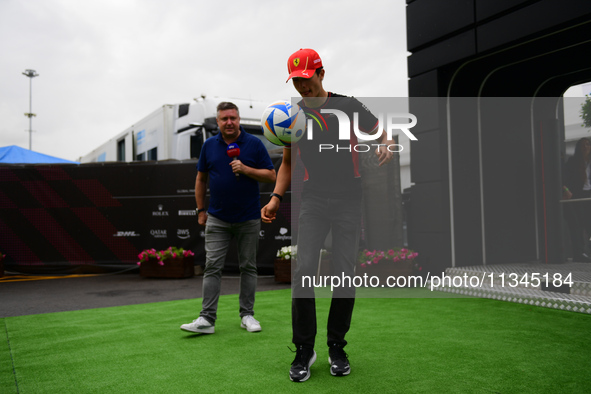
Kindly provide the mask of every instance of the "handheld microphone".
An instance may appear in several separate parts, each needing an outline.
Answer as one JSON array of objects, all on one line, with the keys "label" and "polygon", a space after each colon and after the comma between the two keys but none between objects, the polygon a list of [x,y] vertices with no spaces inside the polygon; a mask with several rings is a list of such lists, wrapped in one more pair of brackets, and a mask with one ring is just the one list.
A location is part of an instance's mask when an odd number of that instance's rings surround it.
[{"label": "handheld microphone", "polygon": [[[239,146],[235,143],[230,143],[232,144],[228,144],[227,150],[227,154],[233,161],[237,160],[237,155],[238,157],[240,153],[240,149]],[[237,177],[240,175],[237,173],[235,173],[235,176]]]}]

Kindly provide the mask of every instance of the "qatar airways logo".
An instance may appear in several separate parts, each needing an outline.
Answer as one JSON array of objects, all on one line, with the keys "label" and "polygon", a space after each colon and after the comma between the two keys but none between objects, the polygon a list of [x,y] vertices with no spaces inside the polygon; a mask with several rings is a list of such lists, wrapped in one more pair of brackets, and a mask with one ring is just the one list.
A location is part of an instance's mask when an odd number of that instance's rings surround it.
[{"label": "qatar airways logo", "polygon": [[167,230],[165,229],[152,229],[151,231],[150,229],[150,234],[155,238],[167,238]]},{"label": "qatar airways logo", "polygon": [[[417,124],[417,120],[416,116],[410,113],[388,113],[385,115],[379,112],[378,119],[378,130],[383,130],[386,132],[388,141],[393,141],[393,130],[401,130],[410,140],[415,141],[419,140],[409,130]],[[372,135],[361,132],[359,128],[359,115],[357,112],[353,113],[353,123],[345,112],[335,109],[320,109],[321,113],[333,114],[337,117],[339,125],[339,140],[350,141],[350,126],[353,125],[353,130],[359,141],[374,141],[381,137],[382,133],[377,133]],[[389,152],[401,152],[404,148],[402,145],[394,143],[390,144],[368,143],[344,146],[331,144],[319,144],[319,151],[328,150],[345,150],[359,152],[366,152],[370,151],[372,146],[376,148],[380,146],[386,146]],[[307,136],[308,140],[313,140],[313,119],[307,118]],[[406,121],[401,123],[401,120]]]}]

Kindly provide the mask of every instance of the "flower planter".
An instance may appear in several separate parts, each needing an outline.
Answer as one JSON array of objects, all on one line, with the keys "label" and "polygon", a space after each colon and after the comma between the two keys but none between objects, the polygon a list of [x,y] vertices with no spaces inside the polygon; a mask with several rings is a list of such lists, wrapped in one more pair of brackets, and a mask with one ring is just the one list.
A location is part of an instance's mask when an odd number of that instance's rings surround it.
[{"label": "flower planter", "polygon": [[356,269],[356,276],[378,277],[379,281],[374,280],[370,285],[384,287],[390,287],[394,285],[397,287],[410,287],[408,277],[413,276],[414,267],[417,266],[416,261],[418,254],[412,250],[405,248],[393,248],[386,250],[369,250],[367,249],[360,251],[358,258],[358,265]]},{"label": "flower planter", "polygon": [[[295,263],[298,261],[295,259],[275,259],[274,265],[274,269],[275,281],[281,283],[291,283],[292,275],[292,262]],[[331,274],[330,267],[330,258],[323,256],[320,265],[319,276],[327,276]]]},{"label": "flower planter", "polygon": [[188,278],[194,276],[194,256],[180,256],[175,258],[166,258],[162,261],[163,265],[159,264],[158,259],[152,257],[140,264],[140,276],[150,278]]},{"label": "flower planter", "polygon": [[391,262],[393,261],[383,261],[376,264],[367,265],[364,267],[358,265],[356,271],[356,276],[362,276],[366,273],[369,279],[373,276],[378,277],[380,286],[387,284],[388,277],[393,277],[397,278],[402,276],[406,277],[406,281],[401,279],[394,283],[407,285],[402,287],[408,287],[408,277],[413,275],[413,262],[409,261]]},{"label": "flower planter", "polygon": [[275,281],[281,283],[291,283],[291,269],[292,259],[275,259],[274,264],[274,271]]}]

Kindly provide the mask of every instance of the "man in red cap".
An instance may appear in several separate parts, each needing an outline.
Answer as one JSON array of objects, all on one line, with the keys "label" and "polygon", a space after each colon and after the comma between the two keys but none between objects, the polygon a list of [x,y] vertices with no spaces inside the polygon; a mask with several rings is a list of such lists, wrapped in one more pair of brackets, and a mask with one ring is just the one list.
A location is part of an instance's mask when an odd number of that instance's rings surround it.
[{"label": "man in red cap", "polygon": [[[302,277],[314,277],[317,271],[320,251],[329,232],[332,231],[332,259],[331,275],[354,277],[361,228],[362,196],[358,151],[352,147],[357,143],[357,136],[349,129],[350,141],[339,139],[339,120],[334,111],[342,111],[352,119],[357,115],[359,129],[369,134],[383,133],[376,153],[380,166],[390,161],[394,155],[387,148],[387,143],[394,144],[380,128],[378,119],[357,99],[325,91],[323,84],[325,73],[320,55],[312,49],[301,49],[289,57],[288,64],[289,79],[303,99],[298,103],[309,118],[313,119],[314,133],[300,139],[293,147],[297,150],[306,170],[299,218],[297,266],[292,277],[292,340],[296,347],[296,356],[290,368],[290,380],[301,383],[310,377],[310,366],[317,360],[314,346],[317,329],[314,288],[304,285]],[[355,289],[351,286],[334,287],[327,327],[327,340],[331,375],[344,377],[352,371],[344,348],[347,343],[345,336],[349,329],[355,298]],[[269,223],[275,219],[282,197],[289,187],[292,175],[292,149],[284,147],[282,163],[277,175],[276,186],[269,202],[262,210],[262,222]],[[336,146],[347,142],[348,148],[327,150],[318,149],[322,146]]]}]

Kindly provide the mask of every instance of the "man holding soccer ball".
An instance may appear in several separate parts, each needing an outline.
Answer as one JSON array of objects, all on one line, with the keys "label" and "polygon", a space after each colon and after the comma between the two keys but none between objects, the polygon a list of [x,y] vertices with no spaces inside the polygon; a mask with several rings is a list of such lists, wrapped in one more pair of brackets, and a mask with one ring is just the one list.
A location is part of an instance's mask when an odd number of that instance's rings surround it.
[{"label": "man holding soccer ball", "polygon": [[[387,144],[394,144],[380,128],[378,119],[357,99],[326,91],[323,86],[325,71],[318,53],[311,49],[300,49],[288,58],[288,72],[295,88],[303,99],[299,104],[309,118],[313,119],[313,136],[305,136],[288,148],[283,148],[283,160],[278,172],[276,184],[269,203],[261,209],[262,222],[269,223],[275,219],[282,197],[290,186],[292,174],[292,149],[295,158],[298,152],[306,169],[299,220],[297,266],[292,279],[292,340],[296,347],[296,356],[290,368],[290,380],[301,383],[310,377],[310,366],[317,360],[314,347],[317,328],[314,289],[303,286],[302,276],[313,277],[317,271],[320,251],[328,234],[332,230],[333,263],[331,274],[354,276],[361,227],[362,195],[358,153],[353,149],[322,150],[318,146],[339,145],[339,121],[333,110],[345,112],[351,120],[357,115],[359,129],[368,134],[382,133],[376,152],[380,166],[390,161],[394,154],[387,149]],[[331,375],[344,376],[350,374],[351,368],[344,348],[347,343],[345,336],[350,327],[355,298],[355,288],[342,286],[334,289],[327,325],[327,340]],[[356,144],[357,138],[350,129],[350,144]]]}]

